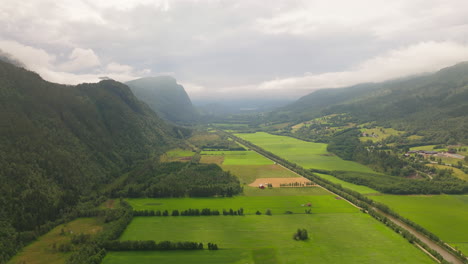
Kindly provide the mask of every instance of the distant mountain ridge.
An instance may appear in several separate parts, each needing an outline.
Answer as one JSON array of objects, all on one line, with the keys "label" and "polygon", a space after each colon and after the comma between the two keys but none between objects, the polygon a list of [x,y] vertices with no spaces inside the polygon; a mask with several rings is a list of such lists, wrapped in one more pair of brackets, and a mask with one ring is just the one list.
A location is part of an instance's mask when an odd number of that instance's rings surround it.
[{"label": "distant mountain ridge", "polygon": [[126,83],[131,89],[135,96],[144,102],[164,119],[177,123],[194,123],[198,118],[198,114],[183,86],[178,84],[175,78],[168,76],[159,76],[155,77],[149,77],[133,80]]},{"label": "distant mountain ridge", "polygon": [[378,83],[361,84],[344,88],[319,90],[305,96],[272,114],[273,118],[281,116],[294,120],[305,120],[324,115],[339,113],[349,113],[363,122],[376,121],[384,125],[389,125],[403,130],[433,137],[439,141],[468,142],[468,91],[468,64],[466,62],[442,69],[435,73],[417,77]]}]

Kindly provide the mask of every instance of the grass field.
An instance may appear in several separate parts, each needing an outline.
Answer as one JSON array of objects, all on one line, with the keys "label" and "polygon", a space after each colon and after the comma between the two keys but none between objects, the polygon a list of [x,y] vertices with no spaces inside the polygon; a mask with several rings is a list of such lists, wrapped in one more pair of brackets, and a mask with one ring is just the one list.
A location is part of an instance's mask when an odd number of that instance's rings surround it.
[{"label": "grass field", "polygon": [[[102,229],[102,224],[95,218],[80,218],[66,224],[60,225],[56,227],[46,234],[40,237],[38,240],[27,246],[24,249],[8,262],[8,264],[58,264],[65,263],[66,259],[70,254],[58,252],[52,248],[54,243],[55,243],[57,247],[61,244],[68,242],[71,238],[70,234],[71,230],[75,234],[83,233],[88,234],[92,234],[96,233]],[[69,234],[64,235],[60,234],[62,229]]]},{"label": "grass field", "polygon": [[384,195],[371,198],[385,204],[403,216],[417,223],[438,236],[450,245],[459,247],[465,254],[468,254],[468,230],[467,226],[468,218],[468,195],[446,195],[424,196],[402,196]]},{"label": "grass field", "polygon": [[421,146],[411,147],[410,150],[418,150],[433,151],[431,150],[440,151],[447,151],[447,149],[445,148],[438,149],[434,149],[434,147],[437,145],[424,145],[426,146]]},{"label": "grass field", "polygon": [[[126,199],[135,210],[166,210],[171,211],[176,209],[183,210],[191,208],[196,209],[201,209],[206,208],[222,210],[223,209],[236,209],[243,208],[245,214],[255,214],[256,211],[264,212],[269,209],[275,214],[284,214],[285,211],[291,211],[295,213],[304,213],[305,209],[304,204],[311,203],[311,208],[313,213],[345,213],[356,212],[355,208],[350,206],[346,201],[337,199],[325,192],[319,187],[312,188],[272,188],[292,193],[303,192],[301,189],[308,191],[303,195],[299,196],[238,196],[230,198],[163,198],[159,199],[145,198]],[[267,194],[269,190],[262,190],[254,188],[264,192],[262,193]],[[282,192],[276,190],[276,194]],[[274,194],[274,191],[269,194]]]},{"label": "grass field", "polygon": [[260,189],[257,187],[244,186],[244,190],[243,195],[246,196],[298,196],[321,195],[329,195],[329,192],[319,187],[296,188],[270,188]]},{"label": "grass field", "polygon": [[259,178],[291,178],[298,177],[298,175],[280,166],[275,164],[269,165],[246,165],[242,166],[236,165],[223,165],[222,168],[227,171],[229,171],[238,177],[243,184],[248,184],[254,181]]},{"label": "grass field", "polygon": [[345,181],[338,179],[330,175],[315,173],[316,174],[320,177],[334,183],[340,184],[342,187],[347,188],[360,193],[363,194],[372,194],[379,193],[379,192],[366,186],[353,184],[354,183],[349,183]]},{"label": "grass field", "polygon": [[256,132],[258,133],[244,134],[237,134],[235,135],[261,147],[292,162],[296,163],[306,168],[311,168],[329,170],[339,170],[363,172],[373,172],[370,168],[355,162],[342,160],[342,159],[326,151],[327,145],[322,143],[315,143],[302,141],[291,137],[273,135],[262,132]]},{"label": "grass field", "polygon": [[229,171],[238,177],[242,184],[248,184],[259,178],[285,178],[298,177],[296,174],[276,164],[272,161],[253,151],[202,151],[201,163],[215,163],[221,166],[224,170]]},{"label": "grass field", "polygon": [[463,171],[457,168],[452,167],[450,166],[435,164],[427,164],[427,166],[439,168],[437,169],[449,169],[453,170],[453,174],[454,176],[463,180],[468,181],[468,174],[467,174]]},{"label": "grass field", "polygon": [[194,154],[196,153],[190,150],[178,149],[174,149],[172,150],[171,150],[162,155],[161,156],[160,160],[163,162],[182,161],[190,161],[192,156],[196,155]]},{"label": "grass field", "polygon": [[[169,208],[178,207],[182,204],[191,203],[192,208],[206,207],[211,208],[218,206],[226,208],[226,204],[236,204],[232,207],[242,207],[248,211],[259,208],[271,208],[273,215],[220,216],[202,217],[135,217],[120,239],[125,240],[146,240],[199,241],[205,244],[209,242],[217,243],[221,250],[214,252],[180,252],[173,254],[166,252],[137,253],[131,252],[109,253],[103,263],[155,263],[157,259],[162,263],[304,263],[434,263],[427,256],[394,232],[344,201],[337,199],[332,195],[316,195],[314,196],[299,196],[241,197],[218,199],[177,199],[172,203],[163,199],[130,200],[132,205],[158,203]],[[309,230],[309,241],[293,241],[292,235],[298,227]],[[291,214],[277,213],[286,210],[294,211],[300,208],[301,213],[304,208],[299,204],[310,201],[312,205],[312,214]]]},{"label": "grass field", "polygon": [[359,130],[362,130],[360,131],[369,135],[375,135],[376,137],[369,136],[365,137],[360,137],[360,140],[364,142],[368,140],[370,140],[374,142],[378,142],[383,140],[393,135],[395,136],[400,135],[404,133],[403,131],[398,131],[392,128],[374,127],[376,128],[369,129],[363,128]]},{"label": "grass field", "polygon": [[202,151],[200,155],[223,156],[224,158],[223,165],[266,165],[273,164],[274,162],[264,157],[253,151]]}]

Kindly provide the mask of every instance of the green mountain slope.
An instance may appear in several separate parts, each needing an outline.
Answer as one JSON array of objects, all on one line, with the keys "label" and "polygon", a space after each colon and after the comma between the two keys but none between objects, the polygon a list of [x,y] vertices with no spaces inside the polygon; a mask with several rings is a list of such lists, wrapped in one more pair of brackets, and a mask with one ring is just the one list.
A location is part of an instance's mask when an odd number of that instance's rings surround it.
[{"label": "green mountain slope", "polygon": [[[37,74],[4,62],[0,61],[0,224],[0,246],[6,230],[24,231],[36,229],[40,225],[58,217],[75,205],[81,196],[95,193],[100,184],[108,183],[122,172],[134,166],[137,162],[161,153],[178,142],[177,129],[165,123],[146,106],[137,99],[126,85],[108,80],[93,84],[83,84],[76,86],[68,86],[56,84],[45,81]],[[8,252],[1,252],[8,256]]]},{"label": "green mountain slope", "polygon": [[175,79],[169,76],[159,76],[157,77],[153,77],[143,78],[127,82],[127,84],[138,98],[146,103],[157,113],[163,118],[170,121],[178,123],[190,123],[195,121],[198,116],[197,112],[183,87],[177,83]]},{"label": "green mountain slope", "polygon": [[468,63],[461,63],[454,66],[443,69],[433,74],[381,83],[359,85],[351,87],[336,89],[325,89],[314,92],[300,99],[294,103],[282,109],[279,113],[291,119],[304,120],[323,115],[338,113],[349,113],[363,122],[376,121],[383,125],[391,126],[395,128],[426,136],[428,140],[444,142],[468,142],[468,87]]}]

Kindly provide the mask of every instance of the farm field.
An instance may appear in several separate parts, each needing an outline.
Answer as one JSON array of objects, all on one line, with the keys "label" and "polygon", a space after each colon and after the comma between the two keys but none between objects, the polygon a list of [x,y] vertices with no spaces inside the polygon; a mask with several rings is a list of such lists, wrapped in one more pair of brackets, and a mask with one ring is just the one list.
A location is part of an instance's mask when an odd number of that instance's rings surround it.
[{"label": "farm field", "polygon": [[316,175],[331,182],[339,184],[345,188],[347,188],[360,193],[363,194],[374,194],[379,193],[378,191],[368,187],[367,186],[359,185],[351,183],[338,179],[333,176],[325,174],[315,173]]},{"label": "farm field", "polygon": [[222,156],[224,160],[222,164],[225,165],[266,165],[273,164],[274,162],[264,157],[253,151],[202,151],[201,154],[202,156],[206,155],[215,156]]},{"label": "farm field", "polygon": [[403,131],[399,131],[392,128],[375,127],[375,128],[368,129],[364,128],[360,129],[361,132],[370,135],[375,135],[375,137],[371,136],[361,137],[359,139],[364,142],[368,140],[370,140],[373,142],[378,142],[383,140],[393,135],[400,135],[404,133]]},{"label": "farm field", "polygon": [[[273,214],[282,214],[286,211],[290,211],[296,213],[303,213],[307,207],[302,206],[311,202],[311,208],[313,213],[345,213],[356,212],[355,208],[350,206],[346,201],[337,199],[319,187],[312,187],[310,188],[272,188],[275,189],[290,189],[286,192],[294,193],[298,190],[303,189],[308,190],[308,195],[294,196],[238,196],[230,198],[164,198],[158,199],[154,198],[142,198],[126,199],[135,210],[166,210],[170,211],[175,210],[185,210],[190,208],[197,209],[201,209],[206,208],[222,210],[231,208],[235,210],[243,207],[245,215],[255,214],[257,210],[264,213],[267,209],[271,210]],[[256,188],[259,192],[268,191]],[[269,193],[274,194],[274,192]]]},{"label": "farm field", "polygon": [[433,233],[449,244],[457,247],[466,254],[468,253],[468,230],[467,226],[468,216],[468,195],[448,195],[420,196],[405,196],[383,195],[371,197],[372,199],[385,204],[401,215],[417,223]]},{"label": "farm field", "polygon": [[[206,254],[221,258],[223,263],[433,263],[429,257],[388,228],[341,200],[350,210],[332,205],[328,213],[296,214],[275,214],[274,210],[272,215],[222,216],[194,217],[136,217],[128,227],[120,239],[125,240],[147,240],[200,241],[205,244],[209,242],[217,243],[222,249],[216,252],[207,252],[199,253],[200,261],[194,253],[188,252],[193,258],[189,263],[204,263]],[[309,229],[309,239],[305,241],[293,241],[292,235],[299,228]],[[183,263],[171,260],[167,260],[161,255],[170,256],[165,252],[160,255],[163,263]],[[133,258],[125,262],[125,257],[120,258],[124,261],[111,263],[143,263]],[[335,197],[327,195],[329,202],[334,203]],[[114,253],[110,253],[107,258],[112,259]],[[181,258],[186,252],[179,252]],[[149,253],[157,257],[159,253]]]},{"label": "farm field", "polygon": [[[56,251],[52,248],[55,243],[57,247],[61,244],[71,240],[70,232],[77,234],[81,233],[90,234],[94,234],[98,232],[102,229],[102,223],[99,222],[97,218],[80,218],[65,224],[59,225],[46,234],[38,238],[38,240],[25,247],[24,249],[8,262],[8,264],[61,264],[65,262],[69,254]],[[61,234],[62,228],[66,234]]]},{"label": "farm field", "polygon": [[182,162],[186,161],[190,161],[191,159],[195,154],[196,153],[189,150],[179,149],[174,149],[167,152],[162,155],[161,156],[160,160],[163,162],[181,161]]},{"label": "farm field", "polygon": [[[147,264],[161,263],[168,264],[185,264],[189,263],[210,264],[230,263],[243,264],[247,262],[240,262],[244,259],[249,259],[251,254],[252,253],[239,249],[234,249],[230,250],[209,251],[207,250],[198,251],[200,250],[188,251],[140,251],[108,252],[102,263],[103,264],[132,264],[130,263]],[[252,261],[247,263],[253,263]]]},{"label": "farm field", "polygon": [[299,196],[322,195],[329,195],[329,192],[320,187],[312,187],[290,188],[266,188],[262,190],[257,187],[244,186],[244,190],[243,195],[246,196]]},{"label": "farm field", "polygon": [[201,163],[215,163],[221,166],[225,171],[229,171],[238,177],[242,184],[249,184],[260,178],[289,178],[298,177],[298,175],[276,164],[272,161],[253,151],[201,151]]},{"label": "farm field", "polygon": [[236,134],[236,136],[253,143],[264,149],[302,166],[307,169],[313,168],[327,170],[338,170],[364,172],[373,172],[370,168],[355,162],[342,160],[342,159],[326,151],[327,145],[322,143],[316,143],[308,142],[285,136],[279,136],[261,132],[245,134]]},{"label": "farm field", "polygon": [[460,169],[449,166],[436,164],[427,164],[427,166],[434,167],[441,169],[449,169],[453,170],[453,174],[454,176],[463,180],[468,181],[468,174],[467,174],[461,170]]}]

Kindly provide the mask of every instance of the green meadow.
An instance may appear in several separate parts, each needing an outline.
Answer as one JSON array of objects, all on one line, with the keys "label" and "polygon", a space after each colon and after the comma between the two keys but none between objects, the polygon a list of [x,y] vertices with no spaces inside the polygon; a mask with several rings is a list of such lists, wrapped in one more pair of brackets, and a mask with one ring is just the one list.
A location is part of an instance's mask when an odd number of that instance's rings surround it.
[{"label": "green meadow", "polygon": [[401,215],[417,223],[436,235],[449,244],[458,248],[468,255],[468,229],[467,225],[468,217],[468,195],[444,195],[424,196],[420,195],[406,196],[383,195],[371,197],[372,199],[385,204]]},{"label": "green meadow", "polygon": [[338,179],[333,176],[325,174],[315,173],[317,175],[322,178],[334,183],[340,184],[342,187],[347,188],[360,193],[363,194],[372,194],[379,193],[378,191],[363,185],[359,185],[351,183]]},{"label": "green meadow", "polygon": [[[57,226],[47,233],[41,236],[35,241],[25,247],[13,258],[7,264],[27,264],[31,263],[36,264],[61,264],[66,262],[67,257],[69,257],[70,253],[64,253],[53,249],[54,243],[57,247],[63,244],[68,243],[71,239],[71,233],[77,234],[81,233],[88,234],[94,234],[103,229],[103,223],[96,218],[78,218],[68,223]],[[61,233],[63,229],[64,233]]]},{"label": "green meadow", "polygon": [[254,144],[264,149],[282,157],[290,161],[298,164],[307,169],[313,168],[327,170],[338,170],[364,172],[373,172],[370,168],[355,162],[342,160],[342,159],[327,151],[327,144],[308,142],[285,136],[279,136],[261,132],[245,134],[244,133],[235,135]]},{"label": "green meadow", "polygon": [[252,183],[254,181],[259,178],[291,178],[300,177],[300,176],[276,164],[269,165],[245,165],[241,166],[237,165],[222,165],[223,170],[229,171],[235,175],[239,178],[241,183],[246,184]]},{"label": "green meadow", "polygon": [[[310,209],[304,204],[311,203],[312,213],[345,213],[356,212],[355,208],[349,205],[346,201],[337,199],[328,193],[324,193],[323,189],[316,187],[311,188],[272,188],[275,189],[281,189],[290,190],[290,192],[295,192],[295,189],[303,189],[308,191],[307,195],[297,196],[238,196],[230,198],[166,198],[156,199],[150,198],[136,198],[127,200],[135,210],[166,210],[170,211],[174,210],[199,209],[207,208],[220,210],[225,209],[236,209],[243,208],[246,215],[255,214],[257,211],[264,212],[269,209],[275,214],[283,214],[287,211],[298,213],[304,213],[305,209]],[[272,191],[270,194],[275,195]]]},{"label": "green meadow", "polygon": [[253,151],[201,151],[202,158],[201,162],[211,163],[218,163],[225,171],[229,171],[238,177],[242,184],[248,184],[259,178],[284,178],[299,177],[298,175],[276,164],[272,161]]},{"label": "green meadow", "polygon": [[[129,199],[131,204],[140,208],[181,208],[188,203],[194,208],[210,208],[243,207],[248,212],[258,209],[263,212],[268,208],[272,210],[272,216],[250,214],[242,216],[156,217],[135,217],[120,239],[125,240],[144,240],[199,241],[205,244],[212,242],[217,244],[221,249],[215,252],[204,251],[198,252],[188,252],[180,251],[175,254],[167,252],[109,252],[103,263],[166,263],[433,263],[430,258],[391,230],[342,200],[337,199],[332,195],[317,195],[313,196],[296,196],[242,197],[215,199]],[[309,233],[309,239],[305,241],[294,241],[291,236],[299,228],[306,228]],[[297,213],[285,215],[284,210],[303,212],[304,208],[301,203],[311,202],[312,214]],[[160,204],[151,206],[147,204]]]},{"label": "green meadow", "polygon": [[223,165],[266,165],[273,164],[274,162],[257,153],[253,151],[202,151],[200,155],[223,156],[224,158]]}]

